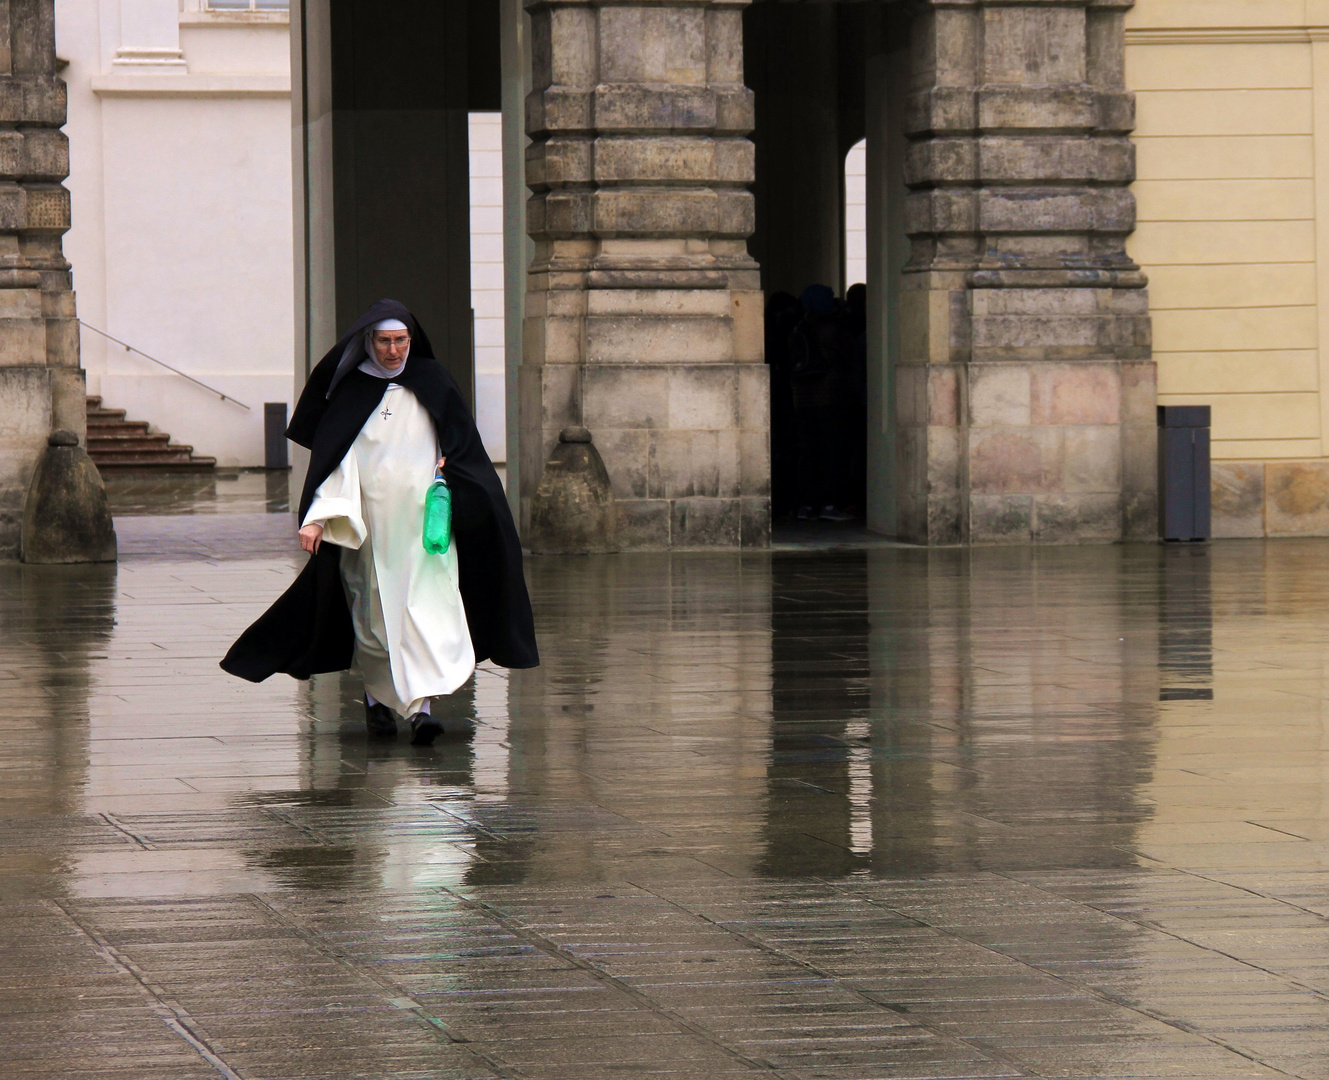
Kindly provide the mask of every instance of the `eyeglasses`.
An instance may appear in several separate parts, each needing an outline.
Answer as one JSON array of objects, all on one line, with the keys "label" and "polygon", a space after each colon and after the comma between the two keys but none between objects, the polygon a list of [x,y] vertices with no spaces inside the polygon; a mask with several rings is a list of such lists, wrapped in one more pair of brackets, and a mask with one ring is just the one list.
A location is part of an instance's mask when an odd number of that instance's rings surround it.
[{"label": "eyeglasses", "polygon": [[374,339],[374,344],[382,347],[404,347],[410,344],[411,339],[408,334],[390,338],[381,338],[376,336]]}]

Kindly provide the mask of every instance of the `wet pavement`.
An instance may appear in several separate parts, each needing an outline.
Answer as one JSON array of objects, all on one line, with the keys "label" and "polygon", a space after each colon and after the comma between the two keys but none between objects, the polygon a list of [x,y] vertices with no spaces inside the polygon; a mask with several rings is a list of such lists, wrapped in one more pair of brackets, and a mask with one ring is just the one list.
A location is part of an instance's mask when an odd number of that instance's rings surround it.
[{"label": "wet pavement", "polygon": [[1018,1077],[1329,1077],[1329,762],[1324,703],[1329,652],[1329,540],[934,552],[895,547],[821,549],[804,537],[775,552],[530,559],[528,566],[545,666],[532,672],[479,671],[472,687],[437,707],[477,719],[475,740],[419,748],[366,741],[356,683],[347,675],[249,686],[216,668],[225,646],[288,582],[299,563],[286,493],[261,473],[229,479],[113,482],[123,558],[113,567],[0,567],[0,1078],[544,1078],[777,1076],[787,1080]]}]

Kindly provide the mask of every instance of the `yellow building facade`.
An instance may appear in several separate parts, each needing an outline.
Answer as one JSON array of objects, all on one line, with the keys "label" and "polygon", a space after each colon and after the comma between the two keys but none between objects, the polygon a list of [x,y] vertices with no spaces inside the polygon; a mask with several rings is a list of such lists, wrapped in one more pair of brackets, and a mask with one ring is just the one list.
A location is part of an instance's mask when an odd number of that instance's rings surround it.
[{"label": "yellow building facade", "polygon": [[1149,275],[1160,404],[1210,404],[1213,418],[1215,536],[1329,535],[1329,0],[1138,0],[1127,22],[1126,80],[1137,96],[1137,230],[1128,249]]}]

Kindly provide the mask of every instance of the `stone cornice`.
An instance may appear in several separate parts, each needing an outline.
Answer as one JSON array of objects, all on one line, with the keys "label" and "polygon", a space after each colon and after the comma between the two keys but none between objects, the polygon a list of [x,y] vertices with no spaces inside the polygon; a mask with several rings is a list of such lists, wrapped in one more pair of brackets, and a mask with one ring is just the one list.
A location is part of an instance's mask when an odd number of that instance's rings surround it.
[{"label": "stone cornice", "polygon": [[1224,44],[1300,44],[1329,40],[1329,25],[1303,26],[1284,26],[1127,28],[1125,35],[1127,45],[1201,45]]},{"label": "stone cornice", "polygon": [[209,74],[152,75],[118,74],[94,76],[90,81],[92,91],[100,97],[117,96],[161,97],[285,97],[291,94],[291,79],[284,75]]},{"label": "stone cornice", "polygon": [[274,11],[201,11],[199,12],[182,12],[179,16],[179,26],[245,27],[265,26],[290,27],[290,12]]}]

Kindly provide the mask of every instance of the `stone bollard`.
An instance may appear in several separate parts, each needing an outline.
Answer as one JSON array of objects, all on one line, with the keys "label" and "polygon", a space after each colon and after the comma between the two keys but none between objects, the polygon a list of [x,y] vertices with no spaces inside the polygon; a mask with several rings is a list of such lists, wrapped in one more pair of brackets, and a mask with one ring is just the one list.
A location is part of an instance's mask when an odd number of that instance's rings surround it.
[{"label": "stone bollard", "polygon": [[117,556],[117,540],[101,475],[73,432],[64,429],[53,432],[33,474],[27,493],[22,529],[21,556],[23,562],[37,564],[60,564],[114,562]]},{"label": "stone bollard", "polygon": [[532,504],[530,549],[534,553],[563,554],[607,553],[617,551],[616,511],[607,471],[586,427],[567,427],[560,432],[558,444],[546,465]]}]

